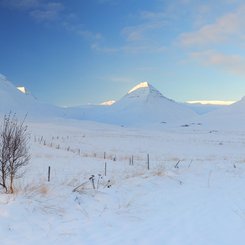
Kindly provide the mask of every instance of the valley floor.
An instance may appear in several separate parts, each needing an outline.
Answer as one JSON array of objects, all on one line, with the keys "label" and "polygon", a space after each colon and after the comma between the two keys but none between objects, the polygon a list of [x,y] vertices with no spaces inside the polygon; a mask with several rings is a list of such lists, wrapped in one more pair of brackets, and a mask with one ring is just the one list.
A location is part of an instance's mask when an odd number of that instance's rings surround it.
[{"label": "valley floor", "polygon": [[[62,121],[63,122],[35,123],[30,124],[32,159],[24,177],[16,181],[16,195],[0,194],[0,244],[36,245],[53,244],[65,245],[70,244],[104,244],[108,245],[113,244],[206,245],[245,245],[245,239],[245,159],[244,155],[245,141],[245,132],[233,131],[218,131],[214,129],[196,128],[185,128],[157,130],[130,129],[88,122]],[[48,166],[51,166],[51,182],[47,181]],[[89,179],[93,174],[95,189]],[[148,166],[147,154],[149,154],[149,171]],[[72,190],[81,185],[76,191]]]}]

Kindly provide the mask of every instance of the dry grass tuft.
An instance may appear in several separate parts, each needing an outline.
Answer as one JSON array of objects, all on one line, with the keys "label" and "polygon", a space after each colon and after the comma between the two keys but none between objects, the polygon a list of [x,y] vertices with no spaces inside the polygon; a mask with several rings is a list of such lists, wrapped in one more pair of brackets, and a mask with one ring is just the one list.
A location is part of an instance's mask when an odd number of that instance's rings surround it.
[{"label": "dry grass tuft", "polygon": [[166,175],[166,171],[164,167],[165,166],[160,165],[158,166],[154,169],[152,173],[153,173],[153,176],[165,176]]},{"label": "dry grass tuft", "polygon": [[49,192],[49,190],[47,186],[45,185],[41,185],[38,190],[40,194],[45,195],[47,195]]},{"label": "dry grass tuft", "polygon": [[33,183],[29,183],[24,186],[19,186],[18,190],[16,187],[16,194],[21,193],[19,194],[23,194],[27,196],[35,196],[39,195],[44,196],[48,195],[50,193],[50,189],[46,184],[42,182],[43,183],[37,183],[31,182]]}]

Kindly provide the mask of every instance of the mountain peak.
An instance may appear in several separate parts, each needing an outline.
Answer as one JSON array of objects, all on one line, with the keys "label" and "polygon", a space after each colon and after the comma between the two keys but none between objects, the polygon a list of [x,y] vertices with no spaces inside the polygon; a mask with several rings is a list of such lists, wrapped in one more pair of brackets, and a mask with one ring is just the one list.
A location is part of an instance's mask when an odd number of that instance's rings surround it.
[{"label": "mountain peak", "polygon": [[138,84],[130,90],[129,91],[124,97],[125,98],[132,100],[130,99],[144,100],[148,100],[152,98],[163,98],[167,99],[167,98],[163,96],[160,92],[149,83],[145,81]]},{"label": "mountain peak", "polygon": [[29,91],[23,86],[19,86],[15,88],[19,89],[18,90],[24,94],[29,94]]},{"label": "mountain peak", "polygon": [[129,94],[139,89],[146,88],[148,88],[152,86],[146,81],[144,82],[142,82],[138,84],[129,91],[128,94]]},{"label": "mountain peak", "polygon": [[110,106],[114,104],[116,101],[114,100],[107,100],[109,101],[105,101],[101,103],[99,104],[105,106]]}]

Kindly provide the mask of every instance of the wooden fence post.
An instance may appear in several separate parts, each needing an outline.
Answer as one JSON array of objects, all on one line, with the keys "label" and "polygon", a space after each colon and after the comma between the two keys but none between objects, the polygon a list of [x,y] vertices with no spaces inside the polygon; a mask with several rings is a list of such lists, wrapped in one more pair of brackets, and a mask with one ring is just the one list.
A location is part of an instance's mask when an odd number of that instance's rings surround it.
[{"label": "wooden fence post", "polygon": [[50,182],[50,178],[51,168],[49,165],[48,170],[48,182]]},{"label": "wooden fence post", "polygon": [[105,177],[107,174],[107,162],[105,162],[104,173]]},{"label": "wooden fence post", "polygon": [[149,171],[150,167],[150,163],[149,154],[147,154],[147,168]]}]

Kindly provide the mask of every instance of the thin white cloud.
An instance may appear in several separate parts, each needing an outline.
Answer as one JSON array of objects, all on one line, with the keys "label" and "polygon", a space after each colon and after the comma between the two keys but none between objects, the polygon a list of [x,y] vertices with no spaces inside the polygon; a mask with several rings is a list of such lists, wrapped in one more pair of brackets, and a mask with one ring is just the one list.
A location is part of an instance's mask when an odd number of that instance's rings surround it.
[{"label": "thin white cloud", "polygon": [[30,16],[37,20],[41,22],[44,21],[48,21],[55,20],[59,19],[61,13],[64,9],[64,7],[62,3],[56,2],[52,2],[45,4],[41,7],[37,9],[33,10],[30,12]]},{"label": "thin white cloud", "polygon": [[105,53],[110,54],[116,53],[120,51],[120,48],[110,47],[106,47],[102,46],[97,42],[91,44],[91,49],[97,52]]},{"label": "thin white cloud", "polygon": [[97,0],[98,3],[103,4],[108,4],[115,5],[119,3],[121,1],[119,0]]},{"label": "thin white cloud", "polygon": [[27,14],[32,18],[41,23],[57,23],[62,26],[65,30],[69,31],[85,39],[92,43],[93,42],[102,39],[102,34],[98,33],[87,30],[83,25],[79,23],[79,19],[75,13],[67,11],[66,6],[59,0],[50,1],[42,0],[0,0],[0,5],[4,7],[22,11]]},{"label": "thin white cloud", "polygon": [[88,31],[89,30],[79,29],[81,30],[76,30],[76,33],[81,36],[87,39],[94,40],[98,40],[102,39],[102,35],[99,33]]},{"label": "thin white cloud", "polygon": [[121,34],[125,37],[127,41],[136,41],[145,40],[149,39],[149,34],[152,32],[160,30],[165,26],[168,22],[164,13],[164,12],[141,11],[138,17],[141,23],[139,24],[124,27],[121,32]]},{"label": "thin white cloud", "polygon": [[[245,32],[244,25],[245,27],[245,4],[240,4],[239,1],[226,1],[226,4],[234,4],[232,8],[228,8],[230,12],[227,12],[219,17],[211,23],[202,25],[200,28],[195,31],[183,33],[177,38],[177,42],[189,55],[189,59],[193,60],[204,66],[210,67],[237,75],[244,76],[245,74],[245,59],[244,54]],[[205,8],[203,10],[205,13]]]},{"label": "thin white cloud", "polygon": [[157,22],[146,23],[134,26],[130,26],[126,27],[123,28],[121,34],[125,37],[127,41],[136,41],[148,39],[149,35],[148,34],[149,32],[161,29],[165,25],[164,21],[155,21]]},{"label": "thin white cloud", "polygon": [[[217,15],[217,8],[220,9],[220,5],[223,0],[212,1],[192,0],[186,0],[164,1],[158,0],[162,2],[156,10],[148,11],[141,11],[137,14],[134,17],[136,24],[123,27],[121,33],[127,43],[134,43],[141,46],[145,44],[153,46],[158,42],[158,46],[162,46],[171,45],[171,41],[167,33],[171,33],[171,35],[178,35],[182,29],[182,21],[184,26],[191,23],[196,29],[203,25],[206,26],[207,18],[210,22],[211,16]],[[216,38],[213,35],[217,28],[211,28],[210,35],[206,29],[204,26],[204,31],[189,33],[184,33],[179,40],[184,45],[200,42],[204,42],[204,39],[210,38],[208,39]],[[221,30],[225,29],[223,25],[220,28]],[[242,15],[242,9],[240,11],[239,15]],[[226,22],[224,21],[224,25],[226,26]]]},{"label": "thin white cloud", "polygon": [[147,45],[141,44],[143,45],[127,45],[122,47],[121,50],[127,53],[135,54],[140,53],[161,53],[166,51],[166,47],[164,46],[157,45],[145,44]]},{"label": "thin white cloud", "polygon": [[108,80],[113,82],[120,83],[124,83],[128,84],[132,82],[133,80],[132,78],[126,77],[114,76],[110,76],[112,77],[108,77]]},{"label": "thin white cloud", "polygon": [[236,11],[229,13],[218,19],[213,23],[205,25],[198,30],[193,32],[185,33],[181,34],[179,41],[181,45],[186,46],[203,46],[213,44],[218,44],[236,40],[238,42],[244,41],[245,33],[245,28],[244,30],[245,22],[245,5],[239,7]]},{"label": "thin white cloud", "polygon": [[29,9],[38,7],[40,4],[40,0],[1,0],[0,3],[2,6],[11,8],[24,9]]},{"label": "thin white cloud", "polygon": [[68,31],[72,32],[79,36],[80,36],[85,39],[89,40],[92,44],[91,44],[92,46],[95,41],[96,43],[100,40],[104,38],[103,37],[100,33],[96,32],[93,32],[86,29],[85,28],[83,25],[79,24],[75,24],[69,21],[63,21],[62,24],[64,28]]},{"label": "thin white cloud", "polygon": [[28,14],[33,18],[41,22],[44,21],[51,21],[56,20],[63,17],[62,15],[62,11],[65,10],[65,6],[59,1],[53,1],[33,0],[0,0],[0,4],[4,7],[6,7],[22,11]]},{"label": "thin white cloud", "polygon": [[158,40],[158,38],[152,38],[157,32],[162,31],[164,26],[166,25],[166,21],[165,14],[159,11],[160,12],[140,11],[136,17],[139,23],[131,26],[126,26],[122,28],[120,33],[123,38],[124,43],[120,46],[109,47],[97,42],[93,43],[91,46],[92,49],[98,52],[109,53],[107,54],[116,53],[136,54],[145,53],[161,53],[166,51],[166,47],[163,43],[162,40]]},{"label": "thin white cloud", "polygon": [[144,53],[161,53],[166,51],[166,47],[164,46],[157,45],[143,44],[128,44],[118,47],[108,47],[102,46],[98,43],[93,43],[91,46],[92,49],[98,52],[110,54],[117,53],[135,54]]},{"label": "thin white cloud", "polygon": [[207,51],[194,52],[191,54],[191,58],[196,60],[202,64],[203,65],[216,67],[225,71],[231,72],[231,73],[239,75],[245,75],[245,58],[241,56],[237,55],[228,55],[211,50]]}]

